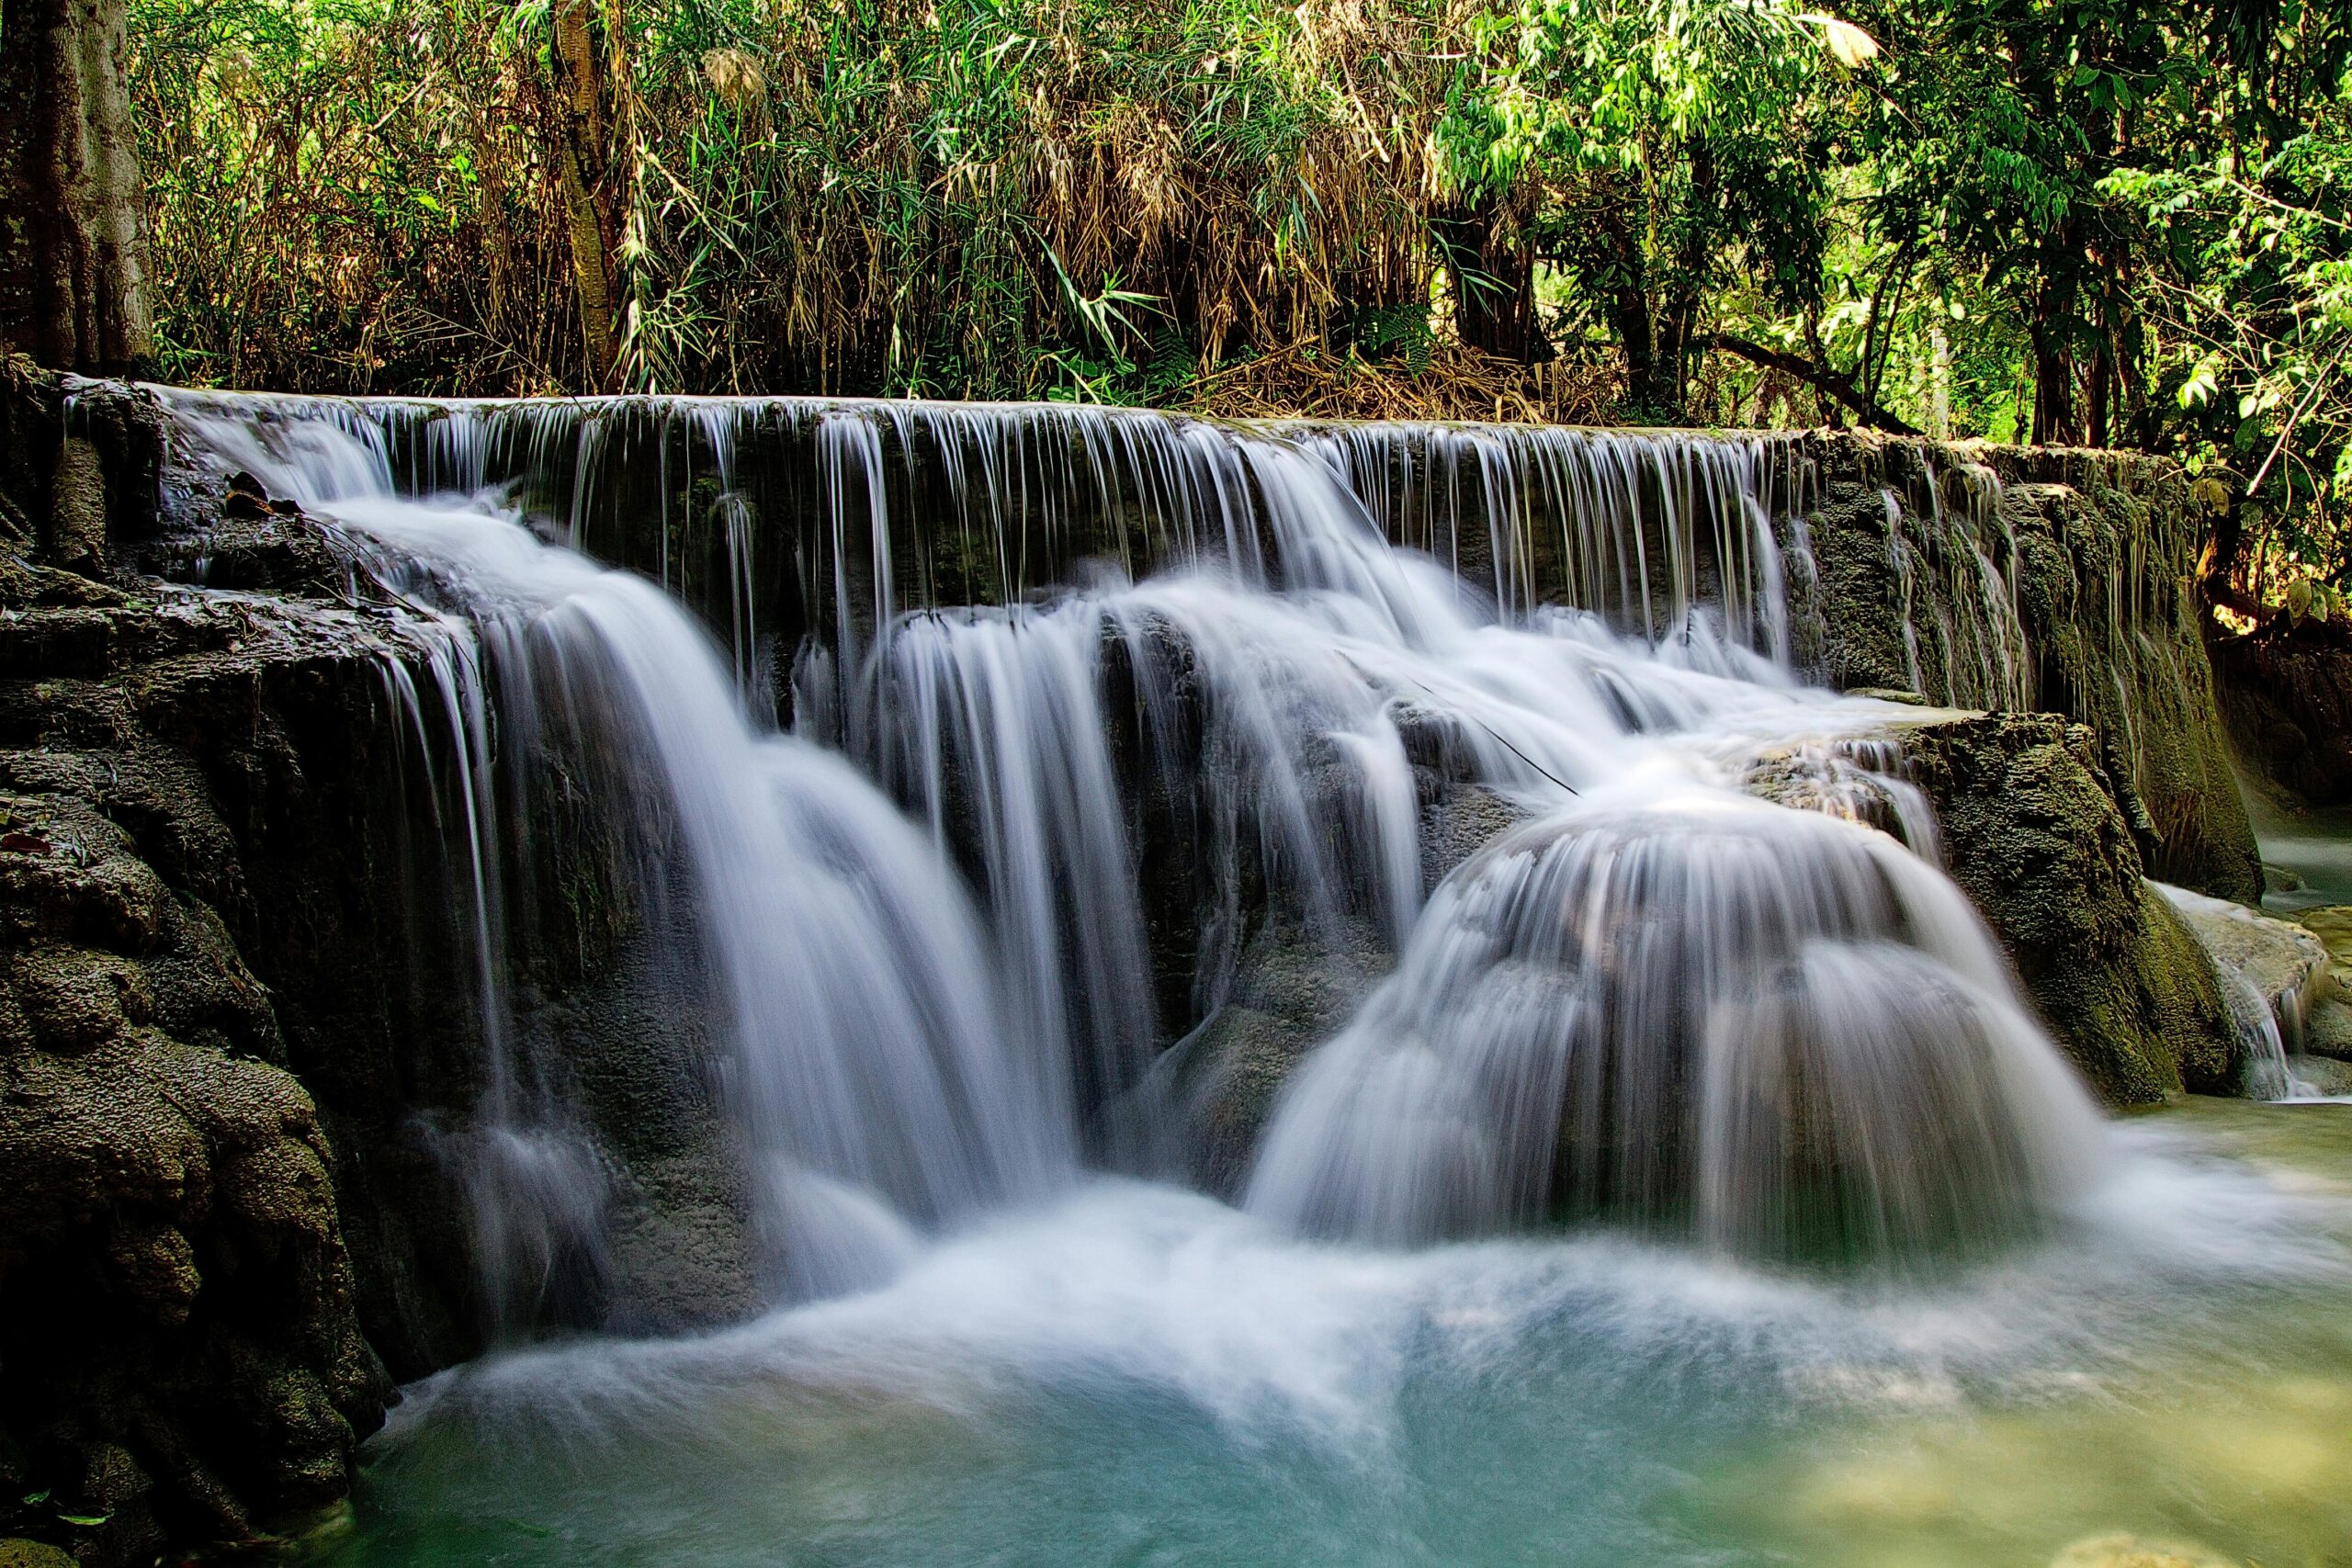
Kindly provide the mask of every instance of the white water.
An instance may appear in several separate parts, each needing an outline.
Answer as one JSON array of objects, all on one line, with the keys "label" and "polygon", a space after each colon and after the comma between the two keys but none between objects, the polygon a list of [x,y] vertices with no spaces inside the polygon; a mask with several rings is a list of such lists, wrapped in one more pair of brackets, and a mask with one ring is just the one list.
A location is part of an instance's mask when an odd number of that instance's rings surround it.
[{"label": "white water", "polygon": [[[2144,1525],[2098,1492],[2015,1523],[1993,1501],[2028,1478],[2072,1488],[2083,1449],[1991,1450],[1996,1483],[1959,1506],[1834,1471],[1838,1552],[1779,1547],[1715,1495],[1741,1465],[1823,1439],[1875,1451],[1890,1421],[1961,1434],[2075,1403],[2172,1432],[2133,1403],[2202,1376],[2219,1413],[2275,1384],[2265,1429],[2323,1431],[2343,1375],[2285,1359],[2344,1297],[2343,1197],[2224,1162],[2161,1127],[2107,1127],[2018,998],[1980,921],[1934,864],[1934,823],[1872,728],[1893,710],[1803,689],[1785,666],[1787,613],[1759,451],[1720,441],[1237,432],[1072,411],[831,411],[817,447],[808,528],[797,535],[726,502],[710,535],[663,525],[661,574],[717,561],[707,634],[662,590],[543,538],[586,539],[628,451],[557,408],[460,410],[401,433],[413,410],[177,397],[186,440],[328,519],[420,610],[396,623],[421,654],[387,676],[447,833],[485,1049],[484,1093],[451,1146],[473,1193],[481,1267],[510,1348],[417,1386],[373,1451],[351,1563],[1523,1563],[2049,1562],[2074,1537]],[[621,819],[632,903],[684,937],[731,1138],[751,1162],[779,1309],[704,1336],[524,1346],[564,1269],[594,1267],[625,1171],[558,1071],[511,1041],[509,872],[536,863],[534,802],[560,788]],[[1318,980],[1369,993],[1283,1090],[1240,1205],[1115,1171],[1182,1169],[1185,1107],[1157,1093],[1169,1040],[1230,998],[1252,936],[1300,929]],[[1111,491],[1185,541],[1009,607],[927,606],[899,567],[910,529],[1073,529]],[[2260,1506],[2211,1510],[2245,1555],[2302,1562],[2340,1514],[2340,1430],[2308,1486],[2280,1463],[2196,1449],[2178,1485],[2127,1477],[2120,1496],[2201,1495],[2245,1472]],[[1923,647],[1995,688],[2018,678],[1996,561],[1919,553],[1913,567],[1957,572],[1984,612],[1928,625]],[[792,622],[758,586],[808,537],[802,626],[835,630],[796,660],[793,735],[769,725],[758,639]],[[1455,792],[1476,783],[1524,819],[1433,886],[1422,865]],[[944,514],[909,511],[892,466],[923,421],[956,437]],[[695,409],[725,496],[754,468],[750,412]],[[1482,485],[1491,592],[1451,570],[1476,539],[1439,493]],[[1006,602],[1037,580],[1008,547],[984,557]],[[1546,559],[1535,516],[1565,508],[1581,534]],[[1358,974],[1334,957],[1364,932],[1387,956]],[[1761,761],[1799,811],[1743,793]],[[1535,602],[1557,580],[1602,615]],[[1914,1533],[1870,1555],[1888,1506]]]},{"label": "white water", "polygon": [[1685,1212],[1697,1235],[1730,1252],[1781,1258],[1840,1247],[1879,1256],[2013,1239],[2021,1224],[2084,1189],[2100,1163],[2098,1114],[2019,1004],[1987,934],[1951,884],[1883,835],[1827,816],[1788,811],[1723,792],[1651,789],[1600,795],[1503,839],[1442,886],[1399,965],[1344,1034],[1317,1054],[1286,1089],[1250,1188],[1250,1206],[1303,1229],[1403,1246],[1533,1224],[1555,1207],[1657,1218]]},{"label": "white water", "polygon": [[[710,638],[653,585],[539,540],[487,500],[397,498],[379,456],[326,420],[269,431],[216,418],[192,426],[222,463],[243,468],[373,546],[379,571],[413,594],[444,602],[467,619],[441,621],[450,635],[473,638],[461,665],[496,649],[510,767],[526,767],[535,717],[554,715],[628,782],[641,840],[668,847],[662,863],[643,868],[650,886],[683,874],[721,1044],[723,1085],[749,1159],[769,1187],[762,1216],[791,1292],[810,1295],[867,1283],[904,1253],[906,1226],[934,1226],[1048,1190],[1072,1172],[1071,1113],[1060,1065],[1008,1030],[974,911],[950,873],[901,816],[843,761],[808,742],[755,729]],[[506,1060],[492,1057],[471,1181],[490,1197],[481,1240],[495,1297],[502,1269],[544,1267],[550,1212],[576,1205],[583,1165],[549,1152],[561,1110],[526,1103]]]},{"label": "white water", "polygon": [[[691,905],[737,1138],[775,1180],[764,1214],[795,1294],[886,1279],[921,1235],[1067,1183],[1080,1156],[1139,1168],[1187,1135],[1146,1084],[1172,1024],[1151,967],[1145,815],[1185,863],[1187,911],[1158,941],[1189,950],[1189,1018],[1222,1000],[1252,907],[1286,910],[1328,937],[1360,921],[1402,959],[1351,1026],[1293,1082],[1261,1150],[1250,1203],[1301,1230],[1410,1244],[1532,1224],[1556,1211],[1631,1219],[1737,1253],[1903,1255],[2029,1235],[2088,1188],[2099,1162],[2086,1095],[2022,1010],[1981,925],[1941,874],[1849,812],[1859,735],[1884,710],[1803,690],[1782,666],[1787,616],[1756,449],[1721,442],[1591,437],[1588,446],[1478,447],[1499,604],[1432,558],[1391,546],[1366,508],[1430,483],[1359,434],[1242,434],[1126,416],[951,410],[933,416],[1003,472],[956,473],[954,494],[1027,516],[1028,442],[1061,439],[1177,517],[1191,554],[1139,583],[1113,568],[1042,604],[902,612],[878,425],[843,412],[819,419],[817,474],[837,638],[800,663],[801,739],[763,734],[743,705],[752,682],[656,587],[532,537],[503,492],[398,494],[381,409],[180,397],[189,440],[366,540],[384,572],[491,652],[510,771],[529,769],[532,728],[556,720],[636,803],[639,841],[670,845]],[[1423,813],[1475,783],[1538,818],[1423,898]],[[1548,490],[1572,516],[1569,578],[1614,617],[1535,605],[1513,497]],[[484,1148],[534,1148],[571,1129],[561,1104],[510,1091],[495,1062]],[[1737,785],[1763,751],[1822,761],[1817,813],[1760,804]],[[483,479],[486,417],[458,410],[425,449],[432,476]],[[726,507],[729,626],[751,619],[741,508]],[[822,742],[859,760],[930,831],[921,833]],[[1044,509],[1049,532],[1082,525],[1057,490]],[[745,459],[735,434],[715,443],[723,485]],[[526,1176],[488,1189],[518,1204],[547,1184]]]},{"label": "white water", "polygon": [[[2345,1205],[2286,1194],[2247,1170],[2200,1165],[2185,1137],[2126,1128],[2126,1179],[2071,1212],[2063,1235],[1959,1280],[1921,1286],[1771,1274],[1713,1255],[1604,1236],[1501,1240],[1400,1251],[1304,1245],[1278,1227],[1170,1187],[1108,1180],[926,1249],[889,1287],[783,1312],[707,1337],[526,1348],[431,1379],[393,1416],[367,1482],[360,1533],[337,1562],[1054,1564],[1206,1563],[1398,1568],[1510,1564],[2046,1564],[2072,1540],[2133,1530],[2201,1537],[2260,1562],[2325,1562],[2340,1524],[2342,1365],[2283,1359],[2296,1328],[2324,1322],[2352,1276],[2322,1235]],[[1799,1472],[1758,1509],[1731,1511],[1738,1478],[1759,1457]],[[1984,1450],[1922,1475],[1894,1465],[1918,1433]],[[1781,1544],[1826,1501],[1829,1542]],[[1901,1524],[1904,1537],[1875,1552],[1838,1536]],[[2242,1298],[2268,1293],[2285,1309],[2248,1322]],[[2178,1458],[2153,1473],[2133,1465],[2135,1445]],[[2199,1390],[2177,1415],[2149,1386]],[[2031,1446],[2034,1421],[2058,1426],[2047,1449]]]}]

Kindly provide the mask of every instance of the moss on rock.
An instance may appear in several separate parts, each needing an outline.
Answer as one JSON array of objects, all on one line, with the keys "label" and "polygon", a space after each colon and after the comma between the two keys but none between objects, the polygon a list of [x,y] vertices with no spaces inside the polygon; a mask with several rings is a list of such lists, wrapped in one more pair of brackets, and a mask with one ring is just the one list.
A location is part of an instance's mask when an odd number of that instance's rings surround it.
[{"label": "moss on rock", "polygon": [[2056,713],[2095,730],[2102,765],[2117,778],[2150,874],[2220,897],[2252,902],[2261,893],[2259,863],[2215,700],[2213,676],[2187,584],[2200,534],[2182,473],[2172,462],[2124,455],[1950,444],[1846,433],[1789,437],[1790,463],[1804,475],[1802,521],[1787,539],[1797,662],[1838,689],[1896,688],[1960,708]]},{"label": "moss on rock", "polygon": [[2089,729],[2055,715],[2001,715],[1928,718],[1899,730],[1912,776],[1937,805],[1951,873],[1986,917],[2057,1041],[2104,1098],[2116,1104],[2153,1102],[2176,1090],[2236,1093],[2243,1062],[2218,980],[2203,948],[2169,903],[2146,882],[2133,835]]}]

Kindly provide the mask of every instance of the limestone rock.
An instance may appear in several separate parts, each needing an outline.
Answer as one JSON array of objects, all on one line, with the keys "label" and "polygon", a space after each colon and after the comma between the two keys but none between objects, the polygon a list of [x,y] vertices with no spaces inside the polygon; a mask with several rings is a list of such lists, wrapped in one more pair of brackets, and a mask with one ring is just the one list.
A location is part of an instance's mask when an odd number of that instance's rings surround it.
[{"label": "limestone rock", "polygon": [[2352,976],[2352,906],[2326,905],[2300,909],[2288,917],[2317,937],[2327,950],[2338,991],[2352,995],[2352,986],[2346,983],[2346,976]]},{"label": "limestone rock", "polygon": [[2317,906],[2298,911],[2288,917],[2320,940],[2326,951],[2328,961],[2323,981],[2312,988],[2309,1009],[2301,1021],[2300,1043],[2304,1052],[2352,1061],[2352,906]]},{"label": "limestone rock", "polygon": [[2244,906],[2169,888],[2166,895],[2226,975],[2236,976],[2269,1010],[2290,1050],[2301,1041],[2307,1018],[2318,1001],[2333,998],[2329,951],[2316,935],[2298,923],[2271,918]]},{"label": "limestone rock", "polygon": [[2290,1080],[2303,1086],[2304,1091],[2324,1097],[2352,1096],[2352,1061],[2333,1056],[2304,1053],[2290,1055],[2286,1059]]},{"label": "limestone rock", "polygon": [[2193,1544],[2151,1541],[2131,1534],[2121,1532],[2073,1542],[2053,1558],[2050,1568],[2237,1568],[2232,1562]]},{"label": "limestone rock", "polygon": [[[155,521],[154,470],[122,461],[139,400],[96,393],[48,471],[38,469],[47,414],[6,395],[0,424],[36,438],[0,460],[13,513],[51,519],[47,566],[8,550],[0,566],[0,1448],[11,1477],[96,1525],[75,1527],[74,1557],[92,1565],[151,1560],[171,1544],[245,1543],[281,1511],[341,1495],[355,1450],[395,1393],[359,1322],[360,1299],[334,1175],[341,1158],[318,1100],[288,1069],[295,1058],[356,1055],[356,1035],[322,1039],[302,1015],[318,998],[368,991],[385,949],[345,938],[331,890],[365,899],[369,840],[300,765],[305,747],[331,748],[366,790],[367,752],[343,723],[380,724],[385,645],[341,607],[227,601],[142,581],[103,581],[124,540]],[[314,972],[285,962],[290,939],[334,951]],[[249,957],[290,983],[274,993]]]},{"label": "limestone rock", "polygon": [[1951,707],[2051,712],[2089,727],[2113,748],[2116,793],[2144,804],[2142,853],[2148,874],[2213,895],[2249,902],[2260,895],[2259,863],[2213,698],[2213,674],[2186,583],[2200,535],[2178,466],[2159,458],[1907,440],[1842,432],[1786,437],[1787,456],[1805,468],[1815,503],[1786,542],[1796,661],[1839,690],[1916,692]]},{"label": "limestone rock", "polygon": [[0,1568],[78,1568],[74,1559],[62,1550],[54,1546],[22,1539],[0,1540]]},{"label": "limestone rock", "polygon": [[1937,806],[1949,870],[1992,924],[2053,1037],[2110,1103],[2150,1103],[2175,1090],[2237,1093],[2242,1055],[2214,970],[2189,928],[2143,877],[2137,844],[2090,731],[2054,715],[1932,716],[1889,729],[1900,739],[1909,776]]},{"label": "limestone rock", "polygon": [[1388,958],[1369,931],[1349,931],[1335,944],[1291,920],[1272,920],[1263,925],[1245,950],[1229,999],[1188,1038],[1170,1049],[1159,1068],[1198,1129],[1192,1160],[1195,1176],[1208,1190],[1228,1196],[1238,1193],[1276,1097],[1305,1055],[1338,1032],[1386,967]]}]

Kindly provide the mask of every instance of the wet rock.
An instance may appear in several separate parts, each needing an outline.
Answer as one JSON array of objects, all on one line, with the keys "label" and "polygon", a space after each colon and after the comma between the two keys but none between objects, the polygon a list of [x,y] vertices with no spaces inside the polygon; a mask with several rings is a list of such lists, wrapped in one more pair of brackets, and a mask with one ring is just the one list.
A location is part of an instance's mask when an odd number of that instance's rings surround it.
[{"label": "wet rock", "polygon": [[1392,960],[1371,931],[1357,930],[1322,935],[1292,920],[1278,919],[1263,925],[1245,949],[1228,1000],[1189,1037],[1170,1049],[1159,1066],[1169,1090],[1190,1113],[1196,1133],[1189,1158],[1193,1175],[1206,1190],[1231,1197],[1243,1186],[1256,1146],[1280,1089],[1306,1054],[1339,1032]]},{"label": "wet rock", "polygon": [[2266,861],[2261,864],[2264,895],[2303,891],[2308,886],[2304,878],[2293,870]]},{"label": "wet rock", "polygon": [[1422,812],[1420,829],[1424,896],[1487,843],[1539,814],[1537,808],[1484,785],[1458,784],[1443,787]]},{"label": "wet rock", "polygon": [[0,1540],[0,1568],[78,1568],[74,1559],[61,1548],[23,1539]]},{"label": "wet rock", "polygon": [[2318,1001],[2332,998],[2331,962],[2327,949],[2318,937],[2298,923],[2271,918],[2240,905],[2171,889],[2167,896],[2225,975],[2236,977],[2269,1010],[2289,1049],[2297,1047],[2304,1035],[2306,1020]]},{"label": "wet rock", "polygon": [[2336,1056],[2304,1053],[2288,1055],[2287,1066],[2290,1078],[2311,1093],[2330,1097],[2352,1096],[2352,1061]]},{"label": "wet rock", "polygon": [[294,592],[332,599],[344,596],[348,575],[341,558],[315,526],[305,525],[299,513],[279,511],[267,501],[232,491],[223,506],[222,521],[209,533],[201,562],[201,577],[206,585],[233,590]]},{"label": "wet rock", "polygon": [[[101,581],[123,539],[156,524],[153,470],[116,461],[130,437],[103,396],[74,419],[102,462],[95,479],[70,449],[42,468],[38,446],[0,455],[11,516],[79,521],[41,536],[47,565],[0,550],[0,1448],[9,1480],[80,1518],[74,1555],[91,1565],[150,1561],[168,1544],[246,1543],[280,1512],[342,1495],[356,1442],[378,1424],[393,1387],[367,1337],[337,1173],[378,1172],[389,1138],[361,1136],[339,1150],[328,1126],[403,1116],[416,1097],[391,1066],[432,1058],[432,1032],[409,1028],[384,991],[413,937],[380,880],[385,840],[364,818],[394,773],[370,764],[369,737],[387,723],[381,671],[403,650],[334,605],[232,601],[142,580]],[[57,442],[59,418],[0,396],[0,424]],[[381,1177],[343,1182],[357,1208],[381,1201]],[[375,1277],[415,1271],[414,1262],[377,1247]],[[334,1118],[293,1068],[353,1108]]]},{"label": "wet rock", "polygon": [[776,1297],[762,1267],[746,1172],[711,1127],[696,1145],[673,1154],[634,1160],[609,1219],[611,1270],[605,1320],[630,1333],[668,1336],[741,1321],[772,1304]]},{"label": "wet rock", "polygon": [[2300,909],[2286,917],[2318,939],[2327,952],[2330,994],[2341,999],[2352,999],[2352,906],[2330,905]]},{"label": "wet rock", "polygon": [[2153,1541],[2127,1533],[2118,1533],[2077,1541],[2063,1549],[2052,1561],[2051,1568],[2239,1568],[2233,1562],[2193,1544]]},{"label": "wet rock", "polygon": [[2182,472],[2169,461],[2117,455],[1936,443],[1841,433],[1789,437],[1789,453],[1808,467],[1815,496],[1802,536],[1786,539],[1797,662],[1840,690],[1921,692],[1932,702],[1963,708],[2051,712],[2092,728],[2110,751],[2115,784],[2144,805],[2142,854],[2149,874],[2220,897],[2252,902],[2261,891],[2258,858],[2214,699],[2214,677],[2186,583],[2201,535]]},{"label": "wet rock", "polygon": [[2109,1103],[2146,1103],[2180,1089],[2237,1093],[2243,1054],[2214,971],[2194,932],[2144,877],[2137,844],[2091,731],[2054,715],[1931,716],[1889,729],[1900,739],[1909,775],[1936,806],[1949,870],[1992,924],[2053,1037]]},{"label": "wet rock", "polygon": [[2301,1047],[2313,1055],[2352,1061],[2352,1007],[2340,1000],[2331,999],[2317,1004],[2305,1021]]},{"label": "wet rock", "polygon": [[2323,906],[2297,911],[2289,918],[2317,938],[2326,949],[2328,961],[2323,980],[2312,988],[2309,1009],[2303,1020],[2300,1042],[2301,1049],[2319,1055],[2352,1060],[2352,906]]}]

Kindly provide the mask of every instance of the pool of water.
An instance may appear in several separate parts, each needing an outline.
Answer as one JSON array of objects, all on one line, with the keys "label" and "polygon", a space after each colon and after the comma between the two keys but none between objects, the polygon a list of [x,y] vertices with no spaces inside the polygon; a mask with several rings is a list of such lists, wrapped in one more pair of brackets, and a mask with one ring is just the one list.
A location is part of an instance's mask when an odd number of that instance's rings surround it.
[{"label": "pool of water", "polygon": [[2265,894],[2264,908],[2281,913],[2330,905],[2352,904],[2352,807],[2322,807],[2290,813],[2266,800],[2256,789],[2244,791],[2264,863],[2292,873],[2304,886]]},{"label": "pool of water", "polygon": [[2118,1122],[2117,1175],[2049,1245],[1962,1272],[1910,1280],[1767,1271],[1632,1238],[1594,1235],[1385,1252],[1302,1244],[1195,1193],[1112,1180],[935,1247],[893,1285],[692,1339],[544,1347],[492,1358],[420,1384],[369,1448],[354,1509],[297,1553],[324,1564],[2252,1564],[2352,1562],[2352,1108],[2205,1101]]}]

